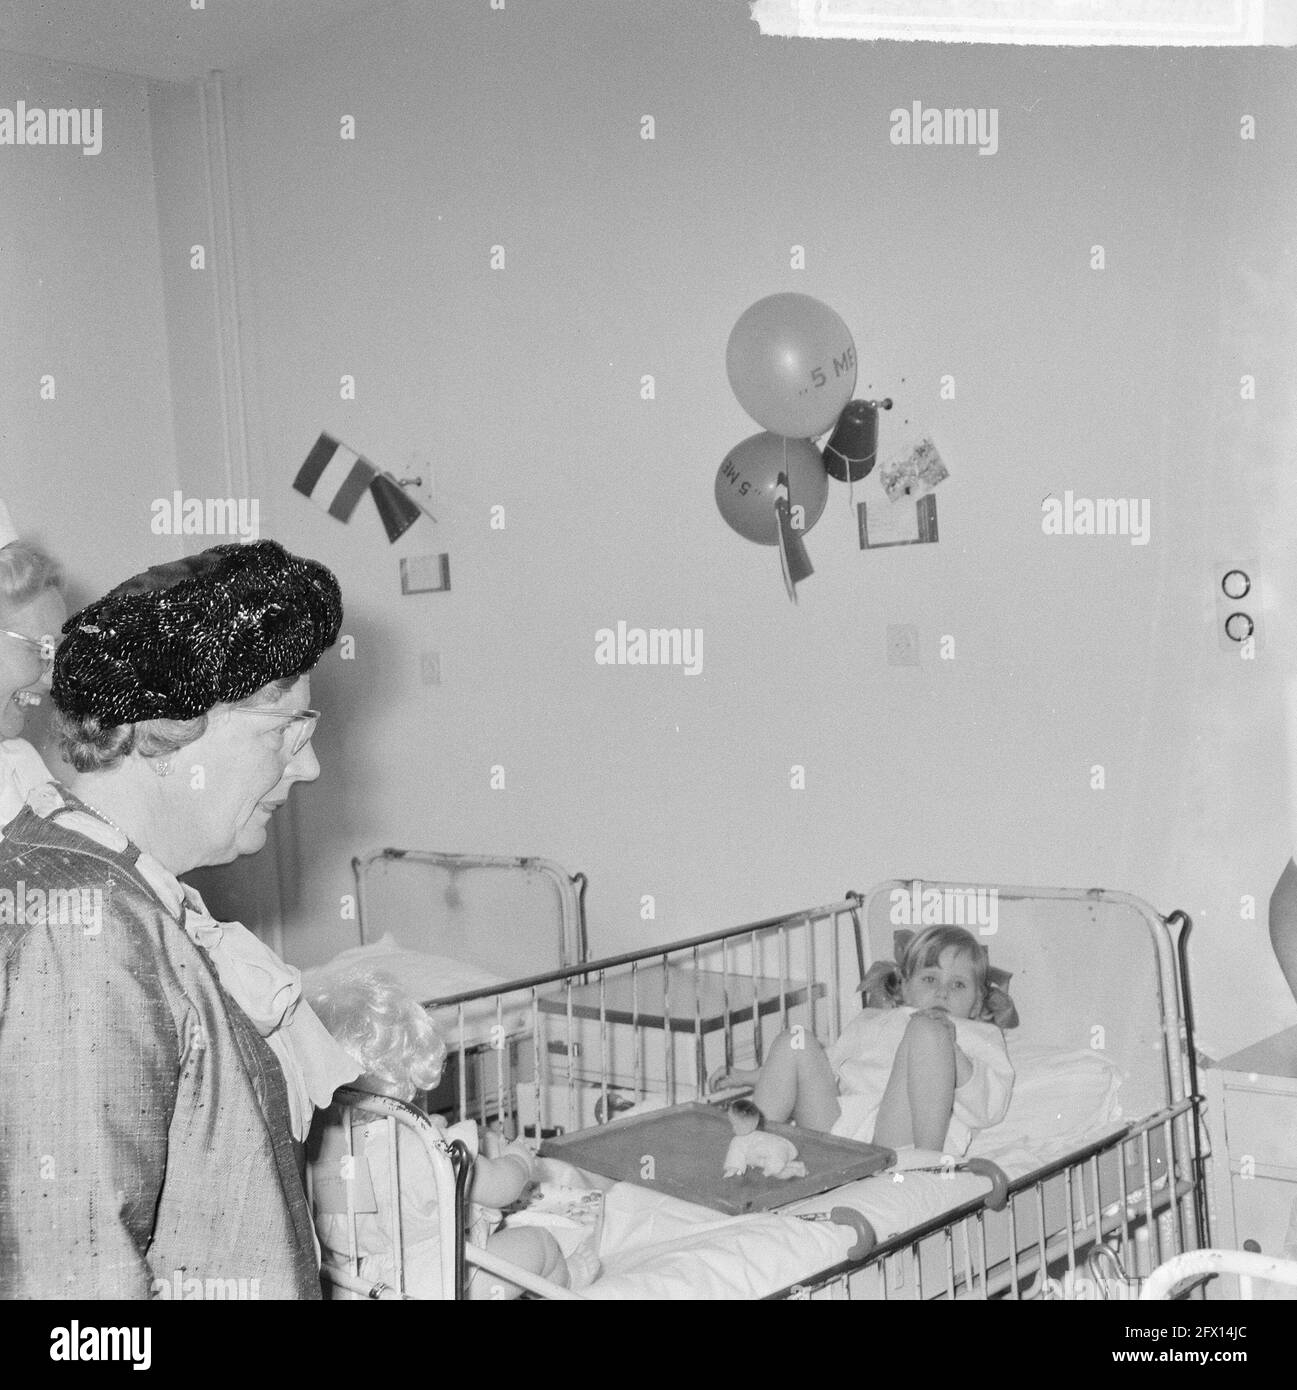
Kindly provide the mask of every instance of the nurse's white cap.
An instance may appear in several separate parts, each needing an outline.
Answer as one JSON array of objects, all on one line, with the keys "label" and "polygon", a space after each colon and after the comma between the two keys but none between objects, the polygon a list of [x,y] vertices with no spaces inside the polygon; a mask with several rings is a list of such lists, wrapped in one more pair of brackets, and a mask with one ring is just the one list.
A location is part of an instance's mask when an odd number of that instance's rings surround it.
[{"label": "nurse's white cap", "polygon": [[18,539],[18,534],[15,529],[8,509],[3,500],[0,500],[0,548]]}]

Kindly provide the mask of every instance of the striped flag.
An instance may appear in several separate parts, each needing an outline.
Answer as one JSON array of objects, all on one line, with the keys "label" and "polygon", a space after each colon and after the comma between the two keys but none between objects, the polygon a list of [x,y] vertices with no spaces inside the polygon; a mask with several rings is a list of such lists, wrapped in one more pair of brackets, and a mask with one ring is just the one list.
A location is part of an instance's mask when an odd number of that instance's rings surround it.
[{"label": "striped flag", "polygon": [[344,523],[349,521],[363,494],[370,491],[390,542],[395,543],[413,524],[425,509],[408,496],[394,480],[363,457],[326,433],[321,433],[293,482],[295,489]]},{"label": "striped flag", "polygon": [[327,434],[323,432],[311,450],[293,482],[294,488],[341,521],[349,521],[360,499],[379,472],[372,464]]}]

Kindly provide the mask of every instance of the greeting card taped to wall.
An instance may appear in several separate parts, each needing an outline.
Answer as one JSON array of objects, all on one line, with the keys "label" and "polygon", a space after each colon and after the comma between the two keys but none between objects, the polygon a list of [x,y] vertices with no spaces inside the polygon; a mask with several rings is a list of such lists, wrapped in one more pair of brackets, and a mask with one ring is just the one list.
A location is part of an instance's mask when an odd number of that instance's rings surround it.
[{"label": "greeting card taped to wall", "polygon": [[859,503],[860,548],[881,548],[889,546],[935,542],[938,538],[935,488],[949,473],[931,436],[925,435],[891,451],[891,459],[880,466],[878,475],[884,499]]}]

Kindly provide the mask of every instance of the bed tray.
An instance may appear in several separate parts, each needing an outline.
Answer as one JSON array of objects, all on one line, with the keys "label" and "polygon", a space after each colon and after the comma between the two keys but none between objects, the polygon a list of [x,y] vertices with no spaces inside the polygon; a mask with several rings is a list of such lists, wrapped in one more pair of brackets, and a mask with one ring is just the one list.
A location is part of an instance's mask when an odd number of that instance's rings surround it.
[{"label": "bed tray", "polygon": [[772,1210],[884,1170],[896,1161],[893,1150],[798,1127],[767,1123],[763,1128],[791,1140],[808,1170],[807,1177],[787,1180],[768,1178],[751,1170],[740,1177],[723,1177],[724,1158],[734,1133],[724,1110],[695,1101],[618,1119],[604,1126],[545,1139],[540,1153],[614,1180],[629,1182],[730,1215]]}]

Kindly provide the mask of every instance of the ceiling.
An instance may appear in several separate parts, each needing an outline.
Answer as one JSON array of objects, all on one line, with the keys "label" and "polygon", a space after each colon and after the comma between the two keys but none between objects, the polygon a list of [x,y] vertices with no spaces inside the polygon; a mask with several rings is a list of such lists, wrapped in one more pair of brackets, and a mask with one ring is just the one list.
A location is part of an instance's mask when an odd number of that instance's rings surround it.
[{"label": "ceiling", "polygon": [[214,69],[230,70],[325,31],[358,15],[387,8],[393,0],[205,0],[203,9],[192,9],[190,0],[0,0],[0,49],[99,68],[177,82],[191,81]]}]

